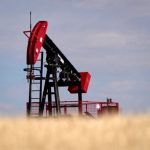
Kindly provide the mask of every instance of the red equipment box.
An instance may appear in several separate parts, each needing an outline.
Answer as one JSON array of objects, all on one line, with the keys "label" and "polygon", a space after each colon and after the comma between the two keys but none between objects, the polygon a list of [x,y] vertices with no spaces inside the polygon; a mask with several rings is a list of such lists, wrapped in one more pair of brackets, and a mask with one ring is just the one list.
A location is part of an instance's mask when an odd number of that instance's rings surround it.
[{"label": "red equipment box", "polygon": [[98,109],[98,113],[97,111],[98,115],[109,114],[117,114],[119,111],[119,104],[117,103],[112,102],[105,104],[101,105],[100,109]]},{"label": "red equipment box", "polygon": [[[80,72],[81,78],[81,89],[82,93],[87,93],[88,88],[91,77],[91,75],[87,72]],[[72,93],[78,93],[78,86],[70,86],[68,89],[69,92]]]}]

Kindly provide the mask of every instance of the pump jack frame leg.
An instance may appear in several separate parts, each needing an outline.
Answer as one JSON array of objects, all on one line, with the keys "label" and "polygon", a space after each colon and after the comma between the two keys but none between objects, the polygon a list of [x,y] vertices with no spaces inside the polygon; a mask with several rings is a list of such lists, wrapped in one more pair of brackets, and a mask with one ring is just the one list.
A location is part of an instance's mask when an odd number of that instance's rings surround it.
[{"label": "pump jack frame leg", "polygon": [[53,87],[49,86],[48,89],[48,115],[51,116],[52,116],[52,97],[51,92],[52,92],[51,88]]},{"label": "pump jack frame leg", "polygon": [[31,101],[32,103],[31,99],[31,95],[32,83],[32,77],[31,79],[33,65],[30,65],[30,72],[29,77],[30,75],[29,84],[29,100],[27,104],[27,116],[30,117],[31,113]]},{"label": "pump jack frame leg", "polygon": [[39,116],[43,116],[43,114],[45,103],[47,93],[48,89],[49,80],[50,72],[51,71],[47,70],[46,78],[44,88],[42,97],[42,101],[40,102],[39,111]]},{"label": "pump jack frame leg", "polygon": [[57,68],[55,67],[53,67],[52,72],[53,72],[54,84],[55,97],[56,111],[57,115],[60,115],[61,113],[60,104],[60,100],[58,87],[57,80]]}]

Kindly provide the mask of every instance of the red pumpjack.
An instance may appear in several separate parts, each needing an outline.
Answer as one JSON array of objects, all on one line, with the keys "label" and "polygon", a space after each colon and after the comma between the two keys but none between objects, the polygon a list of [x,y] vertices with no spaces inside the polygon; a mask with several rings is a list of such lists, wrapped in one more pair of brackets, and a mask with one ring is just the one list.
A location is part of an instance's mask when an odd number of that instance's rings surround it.
[{"label": "red pumpjack", "polygon": [[[24,71],[27,71],[27,78],[29,82],[29,98],[27,104],[27,116],[51,116],[66,115],[70,115],[75,113],[79,113],[80,115],[84,115],[92,117],[99,116],[105,113],[119,113],[119,105],[117,102],[113,102],[108,98],[106,102],[90,101],[82,101],[82,93],[87,93],[91,77],[90,72],[78,72],[77,70],[70,62],[54,43],[48,36],[46,32],[48,25],[48,21],[39,21],[34,27],[31,31],[24,31],[24,34],[28,37],[27,56],[27,68],[24,69]],[[74,101],[64,101],[60,100],[59,91],[59,87],[68,87],[68,91],[72,94],[78,94],[78,100]],[[44,52],[40,50],[43,46],[44,50],[45,48],[46,56],[44,56]],[[46,74],[44,77],[44,67],[46,68]],[[44,59],[46,59],[46,64],[44,64]],[[30,35],[27,34],[30,33]]]}]

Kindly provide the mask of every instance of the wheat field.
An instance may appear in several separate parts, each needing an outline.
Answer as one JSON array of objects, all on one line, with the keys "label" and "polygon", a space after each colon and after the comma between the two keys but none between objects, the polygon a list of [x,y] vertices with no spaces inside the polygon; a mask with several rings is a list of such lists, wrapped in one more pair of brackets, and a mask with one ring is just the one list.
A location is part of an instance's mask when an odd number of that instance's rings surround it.
[{"label": "wheat field", "polygon": [[0,118],[0,150],[150,150],[150,115],[138,115],[136,116],[110,116],[104,117],[97,119],[93,119],[77,117],[59,118],[33,119],[25,118]]}]

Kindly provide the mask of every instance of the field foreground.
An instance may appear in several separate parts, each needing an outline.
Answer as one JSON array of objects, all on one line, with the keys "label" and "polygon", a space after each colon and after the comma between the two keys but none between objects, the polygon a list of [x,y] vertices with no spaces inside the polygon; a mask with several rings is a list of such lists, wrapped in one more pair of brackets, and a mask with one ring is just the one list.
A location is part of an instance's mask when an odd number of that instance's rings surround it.
[{"label": "field foreground", "polygon": [[73,118],[57,118],[39,119],[13,118],[15,119],[1,118],[0,121],[0,150],[99,150],[97,149],[106,150],[150,150],[150,115],[143,115],[139,116],[134,116],[126,117],[122,116],[108,117],[104,117],[100,119],[92,119],[72,117]]}]

